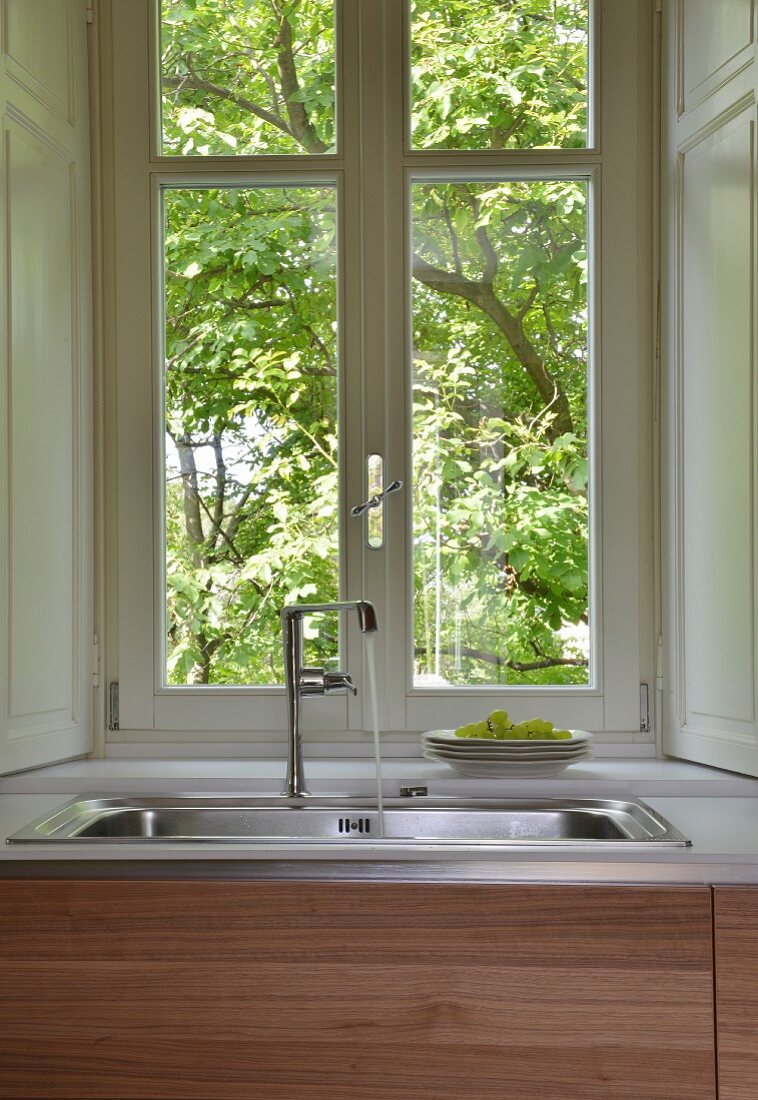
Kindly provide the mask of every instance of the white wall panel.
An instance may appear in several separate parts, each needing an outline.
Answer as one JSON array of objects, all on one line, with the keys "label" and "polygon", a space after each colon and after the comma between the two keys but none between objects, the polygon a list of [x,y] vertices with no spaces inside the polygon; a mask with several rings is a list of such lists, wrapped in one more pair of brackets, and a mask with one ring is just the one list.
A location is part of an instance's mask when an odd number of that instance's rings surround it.
[{"label": "white wall panel", "polygon": [[679,28],[679,113],[689,110],[732,77],[736,71],[750,60],[754,33],[754,0],[679,0],[678,8]]},{"label": "white wall panel", "polygon": [[74,453],[76,360],[71,272],[74,266],[69,165],[60,152],[16,124],[7,130],[8,252],[10,417],[11,619],[10,718],[57,713],[58,721],[73,720],[73,590],[75,539]]},{"label": "white wall panel", "polygon": [[72,38],[73,22],[76,12],[68,0],[6,0],[5,39],[8,71],[12,78],[61,118],[73,124],[75,118],[75,74]]},{"label": "white wall panel", "polygon": [[752,195],[753,126],[752,109],[698,143],[681,157],[682,275],[681,279],[682,327],[681,353],[684,475],[682,536],[684,593],[685,716],[688,725],[709,727],[714,720],[753,724],[754,720],[753,476],[749,456],[753,454],[751,313],[753,242]]}]

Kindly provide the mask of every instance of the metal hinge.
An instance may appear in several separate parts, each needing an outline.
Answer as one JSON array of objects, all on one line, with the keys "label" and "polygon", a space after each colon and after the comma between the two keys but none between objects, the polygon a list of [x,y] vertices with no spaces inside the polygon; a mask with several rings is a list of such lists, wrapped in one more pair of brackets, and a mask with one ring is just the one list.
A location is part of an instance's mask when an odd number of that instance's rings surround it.
[{"label": "metal hinge", "polygon": [[663,11],[663,0],[655,0],[655,4],[654,9],[655,13],[661,14]]},{"label": "metal hinge", "polygon": [[86,24],[93,24],[95,16],[94,15],[94,7],[93,0],[88,0],[85,6]]},{"label": "metal hinge", "polygon": [[92,685],[93,689],[99,687],[100,656],[100,652],[98,636],[94,634],[91,652],[91,665]]},{"label": "metal hinge", "polygon": [[108,729],[111,731],[119,731],[119,682],[111,682],[109,686],[108,719]]},{"label": "metal hinge", "polygon": [[646,683],[640,683],[640,731],[645,732],[650,732],[650,727],[649,685]]}]

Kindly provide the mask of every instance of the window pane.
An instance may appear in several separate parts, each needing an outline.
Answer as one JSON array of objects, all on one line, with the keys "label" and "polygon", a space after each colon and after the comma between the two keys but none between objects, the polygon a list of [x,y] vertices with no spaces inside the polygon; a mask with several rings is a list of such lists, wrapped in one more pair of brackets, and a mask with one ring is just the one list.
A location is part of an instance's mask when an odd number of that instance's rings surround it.
[{"label": "window pane", "polygon": [[[372,508],[366,513],[367,539],[367,544],[370,549],[381,549],[384,544],[384,501],[382,500],[378,507]],[[381,494],[384,489],[384,465],[382,456],[378,454],[370,454],[367,459],[367,475],[366,498],[370,499]]]},{"label": "window pane", "polygon": [[589,0],[412,0],[411,63],[412,111],[412,142],[415,148],[476,150],[487,149],[578,148],[587,146]]},{"label": "window pane", "polygon": [[[198,189],[170,188],[165,191],[166,427],[166,585],[167,683],[272,684],[283,681],[279,613],[283,604],[301,599],[334,600],[338,595],[335,193],[332,187],[320,185]],[[337,651],[335,616],[323,616],[308,627],[308,660],[319,665],[335,660]]]},{"label": "window pane", "polygon": [[334,0],[161,0],[162,137],[164,154],[205,155],[326,153],[333,151],[335,126]]},{"label": "window pane", "polygon": [[587,387],[586,180],[510,182],[422,182],[413,187],[414,523],[414,639],[416,684],[585,684],[589,681]]}]

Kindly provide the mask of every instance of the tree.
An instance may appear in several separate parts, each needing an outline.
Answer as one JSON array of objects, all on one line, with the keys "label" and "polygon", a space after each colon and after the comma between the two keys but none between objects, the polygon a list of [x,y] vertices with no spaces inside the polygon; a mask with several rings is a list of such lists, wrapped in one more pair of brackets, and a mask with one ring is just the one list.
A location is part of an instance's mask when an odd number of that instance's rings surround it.
[{"label": "tree", "polygon": [[[586,682],[587,566],[586,345],[586,185],[582,180],[416,184],[413,209],[414,461],[414,584],[417,672],[460,683]],[[171,188],[165,197],[166,269],[167,569],[170,682],[265,683],[281,680],[281,660],[272,651],[281,604],[301,597],[334,598],[337,590],[337,382],[334,194],[328,186]],[[163,131],[167,153],[325,152],[334,141],[333,5],[322,0],[229,0],[222,15],[210,0],[163,0]],[[586,3],[553,0],[416,0],[413,6],[414,141],[420,146],[464,148],[583,144],[586,127]],[[334,624],[322,622],[310,632],[314,660],[327,663],[335,657]]]}]

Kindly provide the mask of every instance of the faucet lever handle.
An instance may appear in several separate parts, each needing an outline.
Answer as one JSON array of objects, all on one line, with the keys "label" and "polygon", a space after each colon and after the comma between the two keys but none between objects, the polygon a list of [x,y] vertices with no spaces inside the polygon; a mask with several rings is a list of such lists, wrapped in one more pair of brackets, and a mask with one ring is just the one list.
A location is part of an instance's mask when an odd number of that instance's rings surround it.
[{"label": "faucet lever handle", "polygon": [[357,696],[357,689],[354,685],[349,674],[341,672],[325,672],[323,668],[306,667],[301,669],[299,684],[300,694],[304,696],[321,695],[346,690]]},{"label": "faucet lever handle", "polygon": [[330,673],[326,673],[324,679],[324,687],[325,693],[334,692],[344,690],[351,692],[353,695],[357,695],[357,689],[353,683],[350,675],[342,672],[334,672]]},{"label": "faucet lever handle", "polygon": [[300,671],[298,687],[299,693],[303,696],[323,695],[326,691],[325,676],[325,672],[323,668],[317,667],[303,667]]}]

